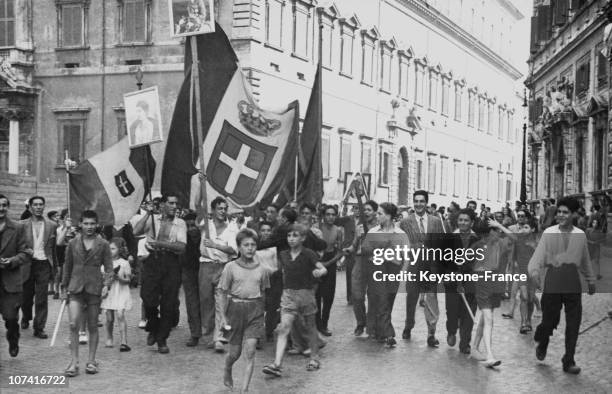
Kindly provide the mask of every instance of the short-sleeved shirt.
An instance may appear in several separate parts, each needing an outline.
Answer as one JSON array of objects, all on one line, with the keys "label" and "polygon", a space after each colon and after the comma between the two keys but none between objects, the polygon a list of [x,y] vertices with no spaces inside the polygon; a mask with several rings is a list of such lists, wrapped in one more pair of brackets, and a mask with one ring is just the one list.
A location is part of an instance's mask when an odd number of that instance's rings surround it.
[{"label": "short-sleeved shirt", "polygon": [[243,299],[252,299],[261,298],[265,289],[270,287],[269,278],[269,271],[259,263],[255,262],[248,264],[243,263],[241,260],[235,260],[226,264],[223,270],[218,286],[232,297]]},{"label": "short-sleeved shirt", "polygon": [[[164,231],[162,231],[162,216],[157,214],[152,216],[155,223],[154,229],[153,227],[151,218],[148,218],[145,224],[144,234],[153,239],[166,242],[180,242],[186,244],[187,242],[187,228],[185,222],[181,219],[177,217],[174,218],[171,223],[164,223]],[[134,227],[144,216],[139,214],[130,219],[130,224]]]},{"label": "short-sleeved shirt", "polygon": [[312,272],[316,267],[319,258],[315,252],[307,248],[303,248],[297,257],[293,260],[289,249],[280,252],[280,261],[283,274],[283,289],[293,289],[297,290],[304,289],[313,289],[316,282]]}]

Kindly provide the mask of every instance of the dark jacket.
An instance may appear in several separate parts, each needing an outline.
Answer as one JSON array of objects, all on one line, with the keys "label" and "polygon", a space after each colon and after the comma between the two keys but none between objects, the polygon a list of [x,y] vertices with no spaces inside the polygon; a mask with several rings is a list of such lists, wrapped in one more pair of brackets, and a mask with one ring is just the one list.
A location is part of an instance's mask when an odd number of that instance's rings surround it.
[{"label": "dark jacket", "polygon": [[0,258],[10,258],[10,263],[4,268],[0,270],[0,284],[6,292],[13,293],[17,293],[22,291],[23,278],[22,271],[23,266],[29,262],[32,251],[28,247],[25,238],[23,225],[7,218],[4,230],[3,230],[0,242]]},{"label": "dark jacket", "polygon": [[[106,240],[99,236],[94,239],[94,244],[90,250],[86,252],[82,239],[82,235],[78,234],[74,239],[69,242],[66,252],[63,270],[62,286],[67,287],[67,291],[73,294],[79,293],[84,291],[90,294],[97,295],[101,295],[103,284],[108,286],[112,283],[113,277],[113,266],[109,244]],[[101,272],[101,266],[104,266],[105,276]]]},{"label": "dark jacket", "polygon": [[[269,238],[258,245],[258,250],[264,249],[272,247],[276,247],[278,252],[289,249],[289,246],[287,242],[287,236],[291,224],[286,223],[275,228],[273,232]],[[310,229],[307,233],[303,246],[314,251],[323,251],[327,246],[326,242],[316,236]]]}]

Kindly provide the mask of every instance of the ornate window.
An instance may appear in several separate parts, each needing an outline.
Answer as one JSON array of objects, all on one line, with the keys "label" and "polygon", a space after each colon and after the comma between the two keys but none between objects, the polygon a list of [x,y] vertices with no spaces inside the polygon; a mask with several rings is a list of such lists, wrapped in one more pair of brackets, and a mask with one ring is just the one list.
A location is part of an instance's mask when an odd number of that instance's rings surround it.
[{"label": "ornate window", "polygon": [[278,49],[282,49],[283,43],[282,44],[283,18],[285,1],[281,0],[266,0],[265,9],[266,20],[265,27],[265,36],[266,44]]},{"label": "ornate window", "polygon": [[399,65],[398,88],[399,95],[401,98],[408,99],[409,91],[409,80],[410,60],[413,56],[412,49],[405,50],[407,51],[402,50],[398,51]]},{"label": "ornate window", "polygon": [[310,53],[309,38],[311,35],[311,25],[310,21],[311,15],[311,5],[310,1],[294,0],[293,9],[293,56],[307,61]]},{"label": "ornate window", "polygon": [[14,4],[14,0],[0,0],[0,47],[10,47],[15,45],[15,21]]},{"label": "ornate window", "polygon": [[338,16],[339,12],[333,3],[329,8],[318,8],[319,22],[322,27],[322,65],[328,69],[332,68],[333,55],[334,29],[334,23]]},{"label": "ornate window", "polygon": [[88,46],[88,13],[90,4],[90,0],[56,0],[57,18],[57,39],[59,48],[79,48]]},{"label": "ornate window", "polygon": [[69,108],[65,109],[54,109],[53,111],[56,115],[58,131],[58,141],[57,166],[64,166],[65,154],[67,151],[69,159],[78,163],[85,158],[84,153],[87,118],[90,108]]},{"label": "ornate window", "polygon": [[377,41],[379,37],[379,34],[376,28],[373,28],[369,30],[361,30],[362,40],[362,67],[361,82],[372,87],[373,83],[373,78],[375,65],[374,58],[374,49]]},{"label": "ornate window", "polygon": [[381,59],[380,82],[380,89],[385,92],[390,93],[391,91],[392,69],[392,65],[393,53],[397,45],[394,38],[388,41],[381,41],[380,45],[381,51]]},{"label": "ornate window", "polygon": [[340,74],[348,77],[352,77],[353,71],[353,57],[355,36],[355,32],[361,25],[357,17],[355,16],[349,18],[343,18],[339,19],[340,29],[341,45]]},{"label": "ornate window", "polygon": [[150,42],[151,32],[151,6],[152,0],[118,0],[119,30],[119,36],[122,43],[146,43]]}]

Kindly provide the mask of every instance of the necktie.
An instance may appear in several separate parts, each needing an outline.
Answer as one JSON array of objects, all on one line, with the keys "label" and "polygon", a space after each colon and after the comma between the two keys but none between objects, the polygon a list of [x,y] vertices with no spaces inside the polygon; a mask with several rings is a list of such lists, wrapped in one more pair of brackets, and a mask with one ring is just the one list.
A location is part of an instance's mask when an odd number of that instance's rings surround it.
[{"label": "necktie", "polygon": [[419,223],[419,228],[421,232],[421,233],[425,233],[424,225],[423,224],[423,219],[424,221],[423,217],[421,217]]}]

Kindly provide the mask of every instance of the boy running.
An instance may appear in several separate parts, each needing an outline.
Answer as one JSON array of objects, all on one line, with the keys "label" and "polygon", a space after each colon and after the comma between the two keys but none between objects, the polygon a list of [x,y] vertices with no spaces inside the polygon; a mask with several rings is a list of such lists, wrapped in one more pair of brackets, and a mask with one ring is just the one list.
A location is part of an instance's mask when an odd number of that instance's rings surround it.
[{"label": "boy running", "polygon": [[303,246],[308,230],[303,224],[292,224],[289,229],[287,236],[287,241],[290,249],[280,252],[280,264],[283,276],[283,292],[281,300],[281,322],[277,329],[278,334],[275,361],[271,364],[264,367],[263,372],[277,377],[281,377],[281,367],[289,333],[295,319],[301,317],[305,322],[308,335],[308,340],[311,351],[307,370],[311,371],[319,369],[320,365],[318,358],[319,343],[315,322],[315,317],[317,310],[315,299],[315,278],[319,278],[326,274],[327,270],[318,260],[317,253]]}]

